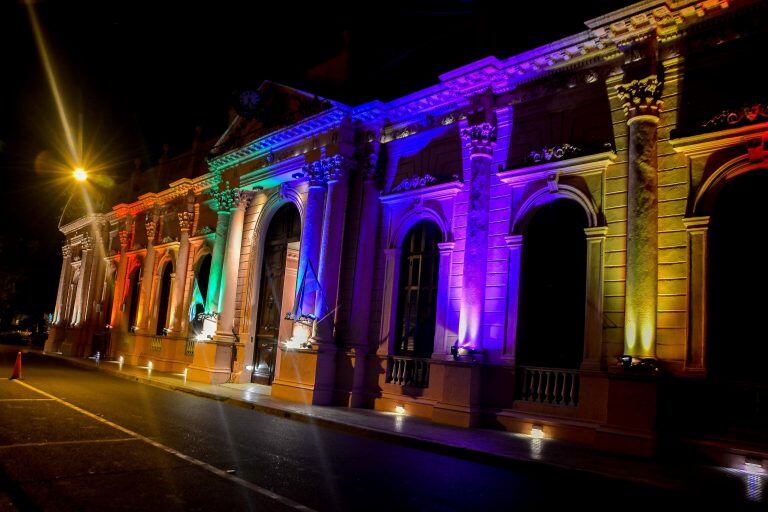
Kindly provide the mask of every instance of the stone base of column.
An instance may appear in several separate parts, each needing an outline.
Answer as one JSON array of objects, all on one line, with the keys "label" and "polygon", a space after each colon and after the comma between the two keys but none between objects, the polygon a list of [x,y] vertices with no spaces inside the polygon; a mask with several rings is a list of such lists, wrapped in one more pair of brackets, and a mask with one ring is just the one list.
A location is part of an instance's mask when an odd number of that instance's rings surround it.
[{"label": "stone base of column", "polygon": [[188,367],[187,380],[212,384],[219,384],[228,382],[232,372],[232,351],[234,344],[226,341],[222,342],[214,340],[212,341],[196,342],[192,364]]},{"label": "stone base of column", "polygon": [[59,351],[60,345],[62,341],[65,334],[66,330],[64,326],[55,325],[50,328],[44,347],[43,351],[46,353],[55,353]]},{"label": "stone base of column", "polygon": [[352,386],[351,392],[348,401],[348,406],[357,408],[365,406],[365,383],[368,349],[366,346],[353,346],[350,351],[351,361],[353,367]]},{"label": "stone base of column", "polygon": [[438,386],[438,401],[433,409],[432,420],[437,423],[463,427],[473,427],[478,425],[480,418],[480,402],[481,368],[480,364],[476,362],[437,362],[431,363],[430,374],[430,384]]},{"label": "stone base of column", "polygon": [[335,376],[336,358],[338,349],[335,345],[326,343],[318,343],[307,349],[288,349],[280,346],[279,366],[276,370],[276,375],[272,385],[272,397],[300,403],[316,405],[329,405],[333,403]]}]

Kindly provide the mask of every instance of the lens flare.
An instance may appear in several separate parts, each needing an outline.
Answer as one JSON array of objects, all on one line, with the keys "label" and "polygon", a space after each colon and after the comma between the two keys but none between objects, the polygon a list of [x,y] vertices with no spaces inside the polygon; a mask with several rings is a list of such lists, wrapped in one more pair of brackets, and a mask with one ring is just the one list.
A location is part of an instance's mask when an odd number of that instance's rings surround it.
[{"label": "lens flare", "polygon": [[74,170],[73,175],[76,181],[81,182],[82,182],[86,181],[88,177],[87,173],[83,168],[79,167]]}]

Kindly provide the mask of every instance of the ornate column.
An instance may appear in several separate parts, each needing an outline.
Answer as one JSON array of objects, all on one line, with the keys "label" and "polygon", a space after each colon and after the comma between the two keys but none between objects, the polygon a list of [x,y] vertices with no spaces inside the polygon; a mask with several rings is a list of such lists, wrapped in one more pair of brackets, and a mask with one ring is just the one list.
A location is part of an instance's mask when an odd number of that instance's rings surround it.
[{"label": "ornate column", "polygon": [[372,286],[376,245],[376,234],[378,226],[380,190],[378,184],[379,177],[377,172],[379,145],[379,132],[375,131],[368,134],[369,151],[363,164],[362,200],[355,263],[353,297],[350,314],[351,348],[354,359],[354,373],[349,406],[354,407],[363,407],[364,400],[366,365],[367,357],[370,350],[369,327],[370,327]]},{"label": "ornate column", "polygon": [[333,326],[338,295],[339,276],[347,199],[347,176],[343,168],[343,157],[339,154],[322,160],[327,186],[327,192],[325,204],[325,213],[323,217],[322,232],[318,268],[318,280],[321,292],[316,298],[314,314],[318,320],[315,335],[316,342],[333,344]]},{"label": "ornate column", "polygon": [[[323,215],[326,192],[326,175],[321,160],[303,166],[303,170],[308,179],[308,186],[307,201],[302,231],[302,236],[300,248],[297,287],[297,293],[304,284],[305,279],[311,279],[312,274],[307,274],[309,266],[316,275],[318,270],[323,221]],[[312,290],[304,294],[300,309],[303,314],[314,313],[315,307],[315,294]]]},{"label": "ornate column", "polygon": [[587,248],[586,257],[587,262],[586,279],[586,305],[585,318],[584,349],[581,369],[588,370],[600,370],[602,362],[602,329],[603,323],[602,319],[603,305],[603,261],[605,240],[608,231],[608,227],[598,227],[585,228]]},{"label": "ornate column", "polygon": [[448,314],[448,309],[450,302],[450,278],[452,257],[455,244],[454,242],[442,242],[438,244],[439,255],[438,278],[438,287],[436,303],[436,316],[435,335],[433,351],[433,357],[443,359],[450,354],[448,347],[446,347],[446,329]]},{"label": "ornate column", "polygon": [[685,365],[685,370],[693,372],[705,372],[705,358],[707,322],[707,258],[709,216],[684,218],[683,220],[688,236],[688,255],[690,264],[689,275],[689,310],[688,335]]},{"label": "ornate column", "polygon": [[175,335],[181,335],[184,325],[185,314],[184,295],[190,246],[189,239],[189,232],[194,222],[194,211],[189,209],[189,203],[186,210],[177,214],[180,229],[179,248],[176,263],[176,270],[172,290],[171,326],[171,332]]},{"label": "ornate column", "polygon": [[487,266],[488,224],[489,211],[491,166],[496,137],[496,128],[492,113],[486,108],[480,111],[480,121],[462,129],[462,136],[469,151],[470,165],[468,181],[469,189],[469,198],[465,245],[459,332],[459,345],[482,350],[482,334]]},{"label": "ornate column", "polygon": [[[145,220],[145,226],[147,238],[147,243],[146,252],[141,271],[141,281],[140,298],[138,308],[138,314],[137,327],[143,330],[147,329],[149,324],[149,302],[153,281],[155,255],[154,246],[157,224],[157,212],[147,213]],[[129,329],[133,326],[128,326]]]},{"label": "ornate column", "polygon": [[521,267],[523,243],[523,235],[510,235],[505,238],[509,252],[507,286],[507,326],[504,347],[502,357],[508,364],[514,365],[516,360],[516,347],[517,331],[519,320],[519,301],[521,282]]},{"label": "ornate column", "polygon": [[80,280],[77,292],[76,305],[74,323],[77,326],[81,326],[85,318],[88,305],[88,292],[91,282],[91,273],[94,263],[93,239],[90,235],[86,234],[83,238],[81,249],[81,254],[82,268],[80,276]]},{"label": "ornate column", "polygon": [[216,338],[234,341],[233,334],[237,281],[242,243],[243,229],[245,213],[254,195],[252,191],[233,189],[230,221],[220,287],[220,314],[217,325]]},{"label": "ornate column", "polygon": [[127,269],[127,259],[126,252],[129,245],[130,237],[130,230],[124,229],[118,232],[120,247],[120,253],[118,266],[115,279],[115,284],[111,319],[108,319],[113,330],[119,325],[122,317],[121,307],[123,299]]},{"label": "ornate column", "polygon": [[220,298],[221,277],[224,260],[224,255],[229,228],[231,211],[233,203],[233,193],[227,182],[225,190],[211,193],[213,201],[212,207],[217,213],[217,223],[215,233],[214,243],[211,255],[211,268],[206,299],[205,311],[209,313],[214,312],[220,312],[219,302]]},{"label": "ornate column", "polygon": [[654,74],[645,78],[617,86],[617,94],[623,105],[629,128],[628,141],[629,153],[628,174],[627,221],[627,256],[625,326],[625,354],[641,357],[655,357],[658,273],[657,253],[658,249],[657,143],[657,129],[662,103],[660,99],[663,85]]},{"label": "ornate column", "polygon": [[67,288],[69,283],[68,277],[71,260],[71,247],[66,243],[62,248],[62,256],[63,256],[58,290],[54,316],[54,325],[62,324],[64,305],[66,301]]}]

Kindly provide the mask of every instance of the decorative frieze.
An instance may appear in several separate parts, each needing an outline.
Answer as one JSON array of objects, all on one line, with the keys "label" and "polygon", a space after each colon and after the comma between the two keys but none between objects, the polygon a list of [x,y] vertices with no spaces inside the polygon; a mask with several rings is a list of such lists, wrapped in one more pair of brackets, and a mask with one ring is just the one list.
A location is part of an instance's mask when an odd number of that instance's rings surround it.
[{"label": "decorative frieze", "polygon": [[643,115],[658,116],[663,103],[661,99],[663,88],[663,82],[658,81],[658,79],[655,75],[651,75],[645,78],[616,86],[618,96],[621,101],[627,119],[631,119],[635,117]]},{"label": "decorative frieze", "polygon": [[488,122],[483,122],[478,124],[462,129],[461,133],[466,145],[470,150],[471,156],[482,155],[491,156],[496,142],[496,126]]}]

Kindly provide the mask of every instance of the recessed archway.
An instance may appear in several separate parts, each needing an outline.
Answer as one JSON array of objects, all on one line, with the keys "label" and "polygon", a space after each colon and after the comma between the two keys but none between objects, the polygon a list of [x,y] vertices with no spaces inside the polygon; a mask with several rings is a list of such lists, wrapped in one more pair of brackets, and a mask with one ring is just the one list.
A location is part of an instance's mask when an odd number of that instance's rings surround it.
[{"label": "recessed archway", "polygon": [[523,236],[521,284],[518,324],[517,362],[521,365],[572,369],[579,368],[584,351],[585,310],[587,251],[585,229],[589,224],[583,207],[574,200],[559,198],[538,206],[521,228]]},{"label": "recessed archway", "polygon": [[287,323],[283,321],[285,315],[284,307],[286,291],[293,298],[295,288],[296,274],[293,268],[291,283],[286,283],[286,271],[289,264],[289,251],[295,254],[296,258],[290,258],[290,263],[296,265],[298,261],[298,252],[301,235],[301,221],[298,209],[290,202],[279,207],[270,220],[263,241],[263,253],[261,264],[255,326],[252,382],[270,385],[274,377],[278,342],[281,335],[281,326]]},{"label": "recessed archway", "polygon": [[764,204],[764,192],[768,187],[768,169],[757,169],[745,174],[737,174],[726,181],[717,191],[712,201],[707,248],[707,320],[706,367],[714,396],[710,398],[728,407],[728,413],[720,415],[719,428],[727,430],[732,429],[762,430],[768,427],[768,411],[764,404],[768,402],[768,374],[765,370],[765,362],[768,358],[768,345],[765,341],[764,325],[761,320],[768,307],[768,267],[765,263],[765,254],[758,249],[760,237],[768,224],[768,212]]}]

